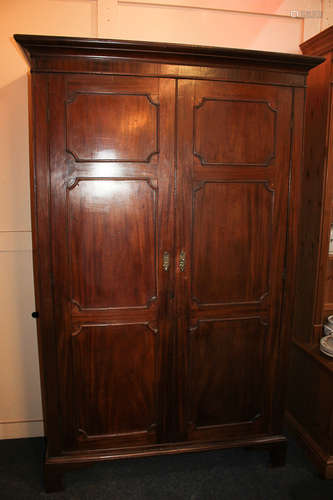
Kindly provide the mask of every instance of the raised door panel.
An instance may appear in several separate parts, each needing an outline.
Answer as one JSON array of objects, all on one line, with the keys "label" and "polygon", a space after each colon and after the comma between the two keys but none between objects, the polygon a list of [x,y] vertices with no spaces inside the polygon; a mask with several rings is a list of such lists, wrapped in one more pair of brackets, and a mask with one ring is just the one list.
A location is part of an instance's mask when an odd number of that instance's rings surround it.
[{"label": "raised door panel", "polygon": [[78,411],[78,420],[77,424],[80,444],[83,447],[104,435],[107,441],[108,436],[114,435],[113,446],[117,440],[119,445],[131,444],[131,433],[135,433],[138,441],[141,433],[143,442],[154,438],[154,430],[157,424],[157,390],[156,381],[158,377],[156,372],[157,366],[157,333],[146,324],[111,324],[107,325],[84,325],[72,335],[72,344],[74,359],[73,368],[73,375],[77,389],[75,396],[75,401]]},{"label": "raised door panel", "polygon": [[157,295],[156,242],[156,209],[157,197],[156,190],[147,180],[100,179],[96,180],[88,179],[80,181],[69,190],[69,230],[71,265],[72,300],[81,309],[93,309],[125,307],[148,307],[150,301],[155,300]]},{"label": "raised door panel", "polygon": [[202,165],[253,165],[266,166],[275,155],[276,139],[276,110],[272,108],[269,102],[257,100],[211,98],[203,97],[200,103],[194,107],[194,153],[200,160]]},{"label": "raised door panel", "polygon": [[[174,135],[175,83],[171,80],[129,77],[57,75],[52,78],[49,89],[50,120],[49,124],[50,160],[52,249],[56,336],[58,355],[60,416],[63,450],[112,448],[147,444],[165,440],[166,422],[161,416],[168,413],[170,396],[166,380],[170,369],[168,356],[172,335],[172,304],[169,300],[172,287],[174,167],[173,163]],[[163,253],[170,253],[170,270],[163,270]]]},{"label": "raised door panel", "polygon": [[274,199],[274,193],[265,182],[236,182],[211,181],[202,183],[193,193],[192,255],[192,300],[200,304],[210,304],[260,302],[268,292],[269,282],[269,270],[272,239],[272,218]]},{"label": "raised door panel", "polygon": [[190,331],[189,340],[189,378],[190,422],[193,429],[190,434],[195,430],[195,435],[210,427],[227,425],[247,422],[251,424],[257,421],[257,429],[263,414],[264,402],[261,387],[264,374],[264,352],[267,326],[258,318],[243,318],[239,319],[211,320],[202,320]]},{"label": "raised door panel", "polygon": [[273,424],[274,398],[280,398],[277,375],[279,368],[280,316],[283,305],[283,283],[285,270],[290,166],[292,103],[292,89],[271,86],[191,81],[180,81],[178,87],[178,177],[177,184],[183,195],[178,200],[179,225],[177,229],[178,263],[185,254],[185,267],[178,266],[177,279],[177,294],[178,328],[185,340],[179,341],[178,348],[186,361],[186,383],[179,387],[179,400],[183,402],[183,411],[179,413],[179,434],[192,440],[217,440],[243,436],[282,432]]},{"label": "raised door panel", "polygon": [[66,103],[67,117],[67,149],[77,161],[115,161],[148,162],[152,155],[158,153],[158,115],[159,107],[149,95],[123,93],[79,92],[74,94]]}]

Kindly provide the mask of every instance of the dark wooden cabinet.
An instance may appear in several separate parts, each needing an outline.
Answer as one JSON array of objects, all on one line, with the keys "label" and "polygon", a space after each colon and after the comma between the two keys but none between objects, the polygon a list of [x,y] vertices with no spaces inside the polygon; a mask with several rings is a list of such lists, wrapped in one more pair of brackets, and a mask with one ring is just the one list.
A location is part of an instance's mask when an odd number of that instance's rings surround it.
[{"label": "dark wooden cabinet", "polygon": [[39,313],[38,325],[44,407],[48,447],[46,462],[46,488],[59,489],[61,475],[67,468],[103,460],[238,446],[269,445],[274,462],[282,462],[285,445],[282,424],[287,348],[294,293],[294,276],[301,175],[303,111],[305,79],[308,69],[321,61],[317,58],[237,50],[149,43],[16,35],[16,40],[23,46],[32,67],[33,205],[36,296]]},{"label": "dark wooden cabinet", "polygon": [[303,201],[301,210],[300,239],[297,274],[297,289],[290,360],[290,380],[287,406],[289,422],[302,440],[321,473],[326,478],[333,479],[333,360],[320,353],[320,339],[323,335],[323,325],[328,316],[333,314],[333,259],[329,252],[330,229],[333,222],[333,173],[332,140],[333,136],[332,119],[332,100],[333,68],[332,64],[333,46],[333,28],[330,27],[302,44],[301,49],[306,54],[325,57],[324,63],[309,72],[306,104],[305,151],[304,173],[302,189]]}]

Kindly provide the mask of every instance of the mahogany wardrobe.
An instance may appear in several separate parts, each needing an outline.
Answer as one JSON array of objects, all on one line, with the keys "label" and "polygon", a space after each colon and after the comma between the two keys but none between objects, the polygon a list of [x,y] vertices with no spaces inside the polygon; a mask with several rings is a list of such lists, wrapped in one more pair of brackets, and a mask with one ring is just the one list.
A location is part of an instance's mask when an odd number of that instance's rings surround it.
[{"label": "mahogany wardrobe", "polygon": [[14,38],[23,48],[31,67],[32,209],[38,335],[47,451],[45,459],[45,484],[48,491],[61,489],[65,470],[105,460],[245,446],[268,446],[275,465],[284,463],[286,440],[282,433],[288,344],[295,291],[295,268],[302,169],[302,142],[305,82],[308,70],[322,61],[318,57],[184,45],[79,38],[18,35]]}]

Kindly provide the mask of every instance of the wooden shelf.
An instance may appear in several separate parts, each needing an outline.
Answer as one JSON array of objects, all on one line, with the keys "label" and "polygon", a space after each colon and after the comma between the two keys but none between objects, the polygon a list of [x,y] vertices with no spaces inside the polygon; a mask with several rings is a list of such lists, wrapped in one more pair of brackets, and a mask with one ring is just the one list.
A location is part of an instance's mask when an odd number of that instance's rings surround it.
[{"label": "wooden shelf", "polygon": [[328,356],[327,356],[320,351],[319,342],[317,345],[313,346],[309,346],[297,341],[297,340],[293,339],[293,342],[297,347],[305,352],[318,362],[323,366],[333,373],[333,359]]},{"label": "wooden shelf", "polygon": [[311,348],[310,351],[311,355],[327,368],[331,371],[333,372],[333,359],[328,356],[327,356],[320,351],[320,349],[319,345],[316,346]]}]

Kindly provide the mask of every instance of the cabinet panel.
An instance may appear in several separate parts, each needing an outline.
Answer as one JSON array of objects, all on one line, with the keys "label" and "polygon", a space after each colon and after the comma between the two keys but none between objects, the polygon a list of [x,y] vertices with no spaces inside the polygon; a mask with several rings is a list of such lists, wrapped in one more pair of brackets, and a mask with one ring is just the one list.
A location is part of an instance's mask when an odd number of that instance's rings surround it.
[{"label": "cabinet panel", "polygon": [[130,437],[132,441],[138,440],[142,442],[144,435],[155,430],[157,419],[157,353],[157,332],[142,324],[124,324],[122,325],[95,325],[83,326],[72,335],[72,344],[74,364],[74,371],[73,375],[76,387],[75,404],[78,416],[77,421],[79,439],[88,446],[89,441],[101,439],[116,440],[121,436],[122,440]]},{"label": "cabinet panel", "polygon": [[[67,117],[67,149],[77,161],[121,161],[144,162],[148,161],[152,155],[158,153],[158,104],[153,102],[149,95],[112,93],[107,93],[105,88],[103,92],[89,92],[74,93],[66,103]],[[123,140],[126,135],[127,141]]]},{"label": "cabinet panel", "polygon": [[[290,361],[290,366],[292,370],[292,378],[288,388],[287,408],[293,417],[327,456],[332,454],[332,450],[330,450],[330,439],[332,435],[332,423],[333,401],[330,396],[332,391],[332,371],[327,369],[325,366],[309,355],[300,347],[294,344],[291,346]],[[330,358],[323,357],[323,361],[330,361]]]},{"label": "cabinet panel", "polygon": [[193,216],[192,257],[193,261],[192,300],[202,304],[252,302],[259,302],[268,291],[269,264],[271,255],[272,223],[274,192],[268,188],[267,183],[243,182],[216,182],[210,181],[202,184],[193,191]]},{"label": "cabinet panel", "polygon": [[121,307],[148,307],[149,301],[156,299],[157,291],[156,260],[156,192],[154,187],[144,180],[101,179],[97,180],[80,180],[69,192],[70,249],[72,278],[72,300],[82,309]]},{"label": "cabinet panel", "polygon": [[256,165],[267,166],[274,157],[276,142],[276,112],[267,101],[238,99],[224,99],[203,97],[202,101],[194,107],[194,150],[203,165],[224,165],[228,164],[245,165]]},{"label": "cabinet panel", "polygon": [[191,424],[196,429],[209,426],[220,426],[254,421],[263,416],[264,388],[262,381],[265,375],[264,368],[264,356],[265,340],[267,333],[267,325],[263,324],[258,318],[244,318],[238,319],[199,321],[197,326],[192,329],[189,334],[189,392],[191,404]]}]

